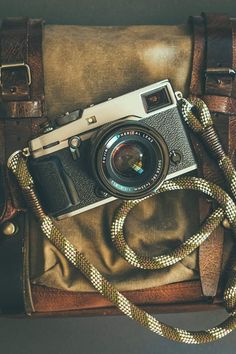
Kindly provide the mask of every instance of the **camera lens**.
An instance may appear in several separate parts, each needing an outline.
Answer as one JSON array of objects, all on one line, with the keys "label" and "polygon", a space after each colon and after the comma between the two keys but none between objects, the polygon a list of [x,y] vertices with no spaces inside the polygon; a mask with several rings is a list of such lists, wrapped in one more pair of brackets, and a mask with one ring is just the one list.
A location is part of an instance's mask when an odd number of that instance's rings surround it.
[{"label": "camera lens", "polygon": [[95,177],[103,189],[115,197],[125,199],[138,199],[148,195],[156,189],[164,180],[167,174],[169,165],[169,155],[167,147],[162,137],[152,128],[144,124],[137,123],[133,121],[124,121],[121,123],[117,123],[104,127],[98,134],[93,142],[92,154],[93,170]]}]

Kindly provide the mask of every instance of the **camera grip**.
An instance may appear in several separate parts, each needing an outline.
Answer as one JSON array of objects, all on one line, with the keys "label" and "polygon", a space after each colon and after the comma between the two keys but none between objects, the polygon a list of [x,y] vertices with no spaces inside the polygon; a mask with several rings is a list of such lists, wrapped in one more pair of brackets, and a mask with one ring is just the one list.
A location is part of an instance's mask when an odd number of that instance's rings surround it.
[{"label": "camera grip", "polygon": [[72,180],[66,173],[59,158],[55,156],[50,156],[52,157],[43,158],[30,161],[30,169],[36,183],[36,187],[45,209],[47,212],[55,216],[60,213],[78,203],[79,201],[78,195],[76,189]]}]

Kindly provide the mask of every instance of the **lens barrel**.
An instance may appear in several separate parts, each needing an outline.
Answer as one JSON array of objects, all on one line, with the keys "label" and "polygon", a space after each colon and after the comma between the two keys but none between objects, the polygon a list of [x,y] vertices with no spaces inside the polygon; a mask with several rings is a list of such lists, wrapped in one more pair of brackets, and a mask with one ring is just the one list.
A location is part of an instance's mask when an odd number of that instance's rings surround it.
[{"label": "lens barrel", "polygon": [[131,120],[124,121],[104,126],[92,140],[91,156],[93,173],[96,180],[104,191],[115,197],[123,199],[140,199],[154,192],[163,182],[168,172],[169,166],[169,154],[167,146],[161,135],[155,130],[148,125]]}]

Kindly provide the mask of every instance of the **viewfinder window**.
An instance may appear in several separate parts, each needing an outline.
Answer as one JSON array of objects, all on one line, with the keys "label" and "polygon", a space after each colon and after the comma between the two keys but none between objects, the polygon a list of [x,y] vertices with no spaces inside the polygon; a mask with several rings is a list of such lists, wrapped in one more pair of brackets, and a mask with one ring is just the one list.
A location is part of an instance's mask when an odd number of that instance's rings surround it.
[{"label": "viewfinder window", "polygon": [[168,92],[166,88],[162,88],[155,91],[153,91],[143,95],[143,98],[146,112],[148,113],[167,106],[171,104],[172,103],[169,96]]}]

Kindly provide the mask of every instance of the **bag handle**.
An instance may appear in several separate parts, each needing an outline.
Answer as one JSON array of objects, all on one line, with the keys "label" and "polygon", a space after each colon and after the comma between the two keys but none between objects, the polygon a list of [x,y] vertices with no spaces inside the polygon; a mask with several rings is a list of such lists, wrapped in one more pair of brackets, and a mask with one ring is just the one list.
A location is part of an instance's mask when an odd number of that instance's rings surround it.
[{"label": "bag handle", "polygon": [[[153,332],[172,340],[190,344],[197,344],[210,342],[223,337],[228,334],[236,328],[236,263],[231,264],[231,270],[224,294],[225,305],[227,310],[230,314],[226,320],[217,326],[204,331],[189,331],[173,327],[165,324],[132,303],[123,295],[109,282],[105,279],[98,269],[94,267],[84,255],[69,242],[67,238],[63,236],[50,217],[46,215],[35,192],[34,183],[27,166],[27,150],[14,153],[8,160],[8,167],[15,175],[29,205],[39,221],[43,233],[58,249],[67,259],[71,263],[85,275],[97,291],[117,306],[119,310]],[[184,189],[191,190],[197,190],[217,200],[220,206],[208,219],[198,234],[194,235],[182,245],[182,250],[178,250],[177,255],[173,254],[157,257],[163,261],[163,267],[169,266],[169,259],[171,260],[170,264],[174,264],[191,252],[205,239],[209,236],[210,232],[220,223],[224,216],[226,216],[232,228],[233,234],[236,235],[236,206],[233,200],[226,192],[216,185],[200,178],[190,177],[182,177],[164,183],[157,193],[168,191]],[[186,100],[182,100],[182,106],[183,116],[191,127],[201,135],[205,142],[211,146],[211,151],[217,159],[229,184],[233,197],[236,198],[236,172],[232,164],[229,159],[225,154],[214,129],[210,114],[205,104],[199,100],[194,101],[194,107],[198,110],[200,117],[199,122],[192,112],[193,105]],[[112,233],[120,233],[129,210],[129,206],[134,206],[140,201],[127,201],[118,212],[112,224]]]}]

